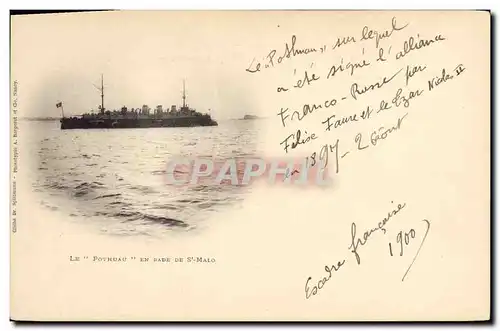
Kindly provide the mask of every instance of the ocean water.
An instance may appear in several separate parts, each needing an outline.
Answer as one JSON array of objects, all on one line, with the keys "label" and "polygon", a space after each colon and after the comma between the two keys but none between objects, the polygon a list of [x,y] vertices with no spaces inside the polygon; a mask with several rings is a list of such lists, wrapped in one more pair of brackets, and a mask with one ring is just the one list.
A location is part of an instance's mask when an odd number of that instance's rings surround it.
[{"label": "ocean water", "polygon": [[74,222],[88,224],[92,231],[113,235],[135,235],[158,236],[167,235],[173,231],[189,231],[197,228],[213,215],[228,208],[239,208],[251,186],[215,185],[204,182],[193,185],[175,186],[167,181],[167,162],[173,157],[179,156],[196,157],[215,157],[218,161],[236,157],[249,157],[258,155],[259,121],[228,120],[220,122],[218,127],[81,130],[60,130],[58,121],[19,121],[19,134],[23,136],[21,155],[30,154],[30,161],[22,164],[23,179],[31,190],[31,199],[44,208],[55,212]]}]

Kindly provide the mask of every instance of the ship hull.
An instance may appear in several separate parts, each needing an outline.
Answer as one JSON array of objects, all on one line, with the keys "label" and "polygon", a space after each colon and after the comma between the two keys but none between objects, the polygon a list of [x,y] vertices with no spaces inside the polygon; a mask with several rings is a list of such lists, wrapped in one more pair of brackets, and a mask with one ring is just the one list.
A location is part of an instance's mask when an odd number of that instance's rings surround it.
[{"label": "ship hull", "polygon": [[163,127],[167,128],[176,127],[189,127],[212,126],[218,126],[217,122],[208,117],[200,116],[195,116],[193,117],[175,117],[159,119],[147,118],[132,118],[128,119],[124,118],[120,119],[106,118],[98,119],[76,118],[62,118],[60,121],[62,130],[75,129],[109,129],[132,128],[146,128]]}]

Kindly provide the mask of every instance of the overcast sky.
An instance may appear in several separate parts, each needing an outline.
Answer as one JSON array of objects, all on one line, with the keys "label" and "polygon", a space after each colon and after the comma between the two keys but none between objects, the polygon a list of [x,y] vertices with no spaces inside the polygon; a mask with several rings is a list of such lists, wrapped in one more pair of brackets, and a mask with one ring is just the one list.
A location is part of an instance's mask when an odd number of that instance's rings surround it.
[{"label": "overcast sky", "polygon": [[[100,93],[93,85],[100,85],[100,75],[104,73],[105,89],[105,108],[117,109],[124,105],[135,108],[147,104],[153,108],[158,104],[168,107],[173,104],[181,105],[182,82],[185,78],[189,106],[205,112],[210,107],[218,118],[239,117],[246,113],[254,113],[258,110],[252,104],[252,86],[245,69],[254,56],[250,53],[254,48],[255,38],[248,44],[249,34],[255,36],[254,29],[235,29],[238,25],[238,18],[221,13],[183,12],[97,12],[20,16],[12,18],[12,54],[13,78],[19,81],[19,94],[25,101],[22,110],[23,116],[60,116],[60,111],[54,107],[57,101],[63,101],[66,114],[80,114],[100,105]],[[249,22],[256,19],[246,14],[246,18]]]}]

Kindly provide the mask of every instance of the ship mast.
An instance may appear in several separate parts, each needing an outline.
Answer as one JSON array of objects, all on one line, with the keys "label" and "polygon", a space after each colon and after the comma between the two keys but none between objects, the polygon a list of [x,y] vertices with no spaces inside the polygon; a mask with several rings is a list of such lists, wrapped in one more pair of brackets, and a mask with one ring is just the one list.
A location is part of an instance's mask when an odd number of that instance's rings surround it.
[{"label": "ship mast", "polygon": [[185,89],[185,80],[183,80],[183,98],[182,96],[183,100],[183,108],[187,107],[186,106],[186,101],[185,103],[186,98]]},{"label": "ship mast", "polygon": [[99,87],[95,85],[93,86],[101,92],[101,106],[100,113],[103,114],[104,114],[104,91],[103,78],[103,74],[101,74],[101,86]]},{"label": "ship mast", "polygon": [[103,74],[101,74],[101,90],[100,88],[101,92],[101,112],[104,113],[104,91],[103,78]]}]

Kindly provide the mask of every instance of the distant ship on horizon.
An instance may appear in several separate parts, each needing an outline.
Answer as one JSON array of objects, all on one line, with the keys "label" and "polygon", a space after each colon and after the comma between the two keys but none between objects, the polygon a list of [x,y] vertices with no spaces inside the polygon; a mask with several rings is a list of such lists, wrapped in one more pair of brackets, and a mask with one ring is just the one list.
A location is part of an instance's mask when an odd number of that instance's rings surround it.
[{"label": "distant ship on horizon", "polygon": [[255,115],[247,114],[241,119],[244,120],[250,120],[259,119],[261,118]]},{"label": "distant ship on horizon", "polygon": [[183,92],[182,97],[183,101],[182,106],[178,109],[176,105],[164,110],[162,105],[157,105],[152,114],[148,105],[144,105],[140,108],[132,109],[123,106],[120,111],[108,111],[104,106],[104,82],[103,75],[101,75],[101,87],[96,87],[101,93],[101,103],[98,114],[88,113],[76,116],[65,117],[62,101],[56,104],[56,108],[61,108],[62,116],[60,120],[61,126],[61,130],[73,129],[132,128],[171,127],[188,127],[211,126],[216,126],[219,124],[212,119],[210,114],[197,112],[195,109],[189,108],[186,102],[185,83],[183,80]]}]

